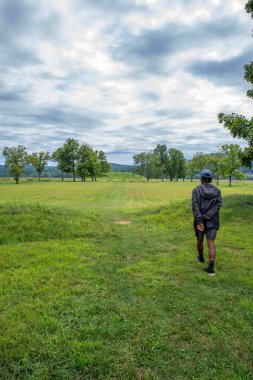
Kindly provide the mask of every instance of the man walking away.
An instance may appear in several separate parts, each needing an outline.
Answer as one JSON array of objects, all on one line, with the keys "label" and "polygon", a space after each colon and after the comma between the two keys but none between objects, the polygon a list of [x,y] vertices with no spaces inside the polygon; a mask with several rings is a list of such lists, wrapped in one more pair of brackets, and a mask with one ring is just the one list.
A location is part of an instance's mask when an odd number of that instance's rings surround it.
[{"label": "man walking away", "polygon": [[222,202],[221,193],[218,188],[211,184],[212,180],[212,172],[204,168],[200,174],[201,176],[201,184],[192,190],[192,208],[194,216],[194,228],[197,241],[197,247],[198,253],[197,260],[201,263],[205,263],[203,244],[204,234],[206,237],[209,255],[209,266],[202,270],[210,275],[215,275],[214,267],[215,259],[215,248],[214,241],[216,237],[217,230],[219,229],[219,210],[221,207]]}]

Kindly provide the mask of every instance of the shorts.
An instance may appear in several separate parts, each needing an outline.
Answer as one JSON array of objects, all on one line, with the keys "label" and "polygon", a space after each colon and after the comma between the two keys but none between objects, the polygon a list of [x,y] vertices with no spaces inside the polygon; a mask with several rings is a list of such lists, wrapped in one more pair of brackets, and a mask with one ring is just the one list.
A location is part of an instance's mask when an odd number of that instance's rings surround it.
[{"label": "shorts", "polygon": [[195,226],[195,236],[196,236],[198,240],[203,241],[204,239],[204,235],[205,235],[207,240],[215,240],[217,232],[217,230],[213,228],[207,228],[203,231],[199,231]]}]

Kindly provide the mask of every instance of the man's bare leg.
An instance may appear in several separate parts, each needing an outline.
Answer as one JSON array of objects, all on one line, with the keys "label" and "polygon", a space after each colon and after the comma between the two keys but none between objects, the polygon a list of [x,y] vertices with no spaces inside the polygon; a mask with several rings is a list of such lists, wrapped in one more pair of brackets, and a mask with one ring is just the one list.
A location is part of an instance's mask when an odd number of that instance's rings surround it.
[{"label": "man's bare leg", "polygon": [[203,256],[203,241],[197,239],[197,248],[199,255],[199,256]]},{"label": "man's bare leg", "polygon": [[207,268],[203,269],[203,271],[208,273],[210,275],[215,275],[214,269],[215,255],[215,249],[214,240],[207,240],[208,249],[209,255],[209,264]]},{"label": "man's bare leg", "polygon": [[204,250],[203,245],[203,241],[202,241],[198,239],[197,240],[197,245],[198,255],[197,259],[200,263],[204,263],[205,261],[203,254]]},{"label": "man's bare leg", "polygon": [[209,253],[209,261],[210,261],[214,263],[215,259],[215,252],[216,254],[215,249],[214,240],[207,240],[208,249]]}]

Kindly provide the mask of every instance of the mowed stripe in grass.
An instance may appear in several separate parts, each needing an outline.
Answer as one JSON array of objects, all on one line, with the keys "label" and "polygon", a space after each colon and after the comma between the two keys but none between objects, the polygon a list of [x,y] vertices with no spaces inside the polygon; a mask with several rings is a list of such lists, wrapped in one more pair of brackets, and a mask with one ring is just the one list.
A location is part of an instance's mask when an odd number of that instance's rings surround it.
[{"label": "mowed stripe in grass", "polygon": [[[190,199],[192,188],[198,185],[200,181],[190,182],[150,181],[152,182],[89,182],[85,183],[77,182],[62,182],[23,183],[19,185],[14,185],[4,184],[0,185],[0,193],[1,201],[29,201],[42,202],[54,205],[60,205],[68,207],[90,209],[104,210],[131,209],[163,205],[170,203],[172,201],[183,199]],[[253,194],[253,182],[235,182],[231,188],[229,188],[227,182],[222,181],[220,186],[223,195],[242,194]]]},{"label": "mowed stripe in grass", "polygon": [[164,207],[130,211],[133,224],[127,225],[117,225],[93,212],[84,212],[33,204],[2,203],[0,223],[3,238],[0,250],[1,311],[0,328],[0,376],[5,379],[204,379],[250,379],[252,371],[252,332],[251,328],[253,307],[251,270],[253,237],[252,196],[225,197],[221,218],[222,227],[217,238],[217,275],[213,279],[201,273],[201,266],[196,262],[190,201],[174,202]]},{"label": "mowed stripe in grass", "polygon": [[78,182],[74,183],[70,182],[50,182],[48,183],[35,183],[21,184],[17,186],[13,185],[4,185],[0,186],[0,194],[2,200],[6,200],[39,201],[65,205],[70,207],[91,208],[127,208],[144,207],[150,205],[154,205],[167,202],[172,198],[182,198],[187,196],[191,192],[192,184],[186,182],[184,187],[179,183],[152,182],[148,183],[144,182],[90,182],[84,183]]}]

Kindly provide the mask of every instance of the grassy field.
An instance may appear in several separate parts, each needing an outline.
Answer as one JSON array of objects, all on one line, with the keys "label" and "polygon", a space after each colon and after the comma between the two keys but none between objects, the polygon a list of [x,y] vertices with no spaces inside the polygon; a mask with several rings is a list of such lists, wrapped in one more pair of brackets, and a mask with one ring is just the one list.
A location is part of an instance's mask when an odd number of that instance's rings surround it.
[{"label": "grassy field", "polygon": [[[99,210],[101,212],[106,209],[110,213],[114,210],[125,210],[165,205],[173,201],[188,199],[191,195],[192,188],[197,185],[199,181],[172,182],[150,181],[132,182],[128,181],[110,182],[74,182],[68,181],[64,182],[40,182],[24,183],[17,185],[13,183],[0,184],[0,195],[1,201],[42,202],[47,204],[67,207]],[[253,181],[240,181],[234,182],[232,187],[229,187],[227,181],[222,181],[220,185],[223,195],[242,194],[253,194]]]},{"label": "grassy field", "polygon": [[[72,379],[76,380],[111,379],[174,379],[216,379],[253,380],[252,349],[253,300],[252,296],[253,196],[253,182],[236,182],[230,189],[226,183],[220,184],[224,199],[221,215],[221,228],[218,235],[216,275],[213,279],[201,272],[202,266],[197,262],[190,201],[192,187],[199,183],[139,182],[120,181],[92,183],[50,182],[0,185],[0,284],[0,379]],[[126,225],[114,223],[123,220],[132,221]]]},{"label": "grassy field", "polygon": [[[130,181],[132,182],[137,181],[146,181],[145,177],[143,177],[135,173],[131,172],[109,172],[105,177],[101,177],[97,179],[97,181],[101,182],[105,182],[112,181],[119,182],[125,181],[123,182]],[[38,182],[38,177],[21,177],[20,179],[20,183],[25,183]],[[61,178],[42,177],[40,182],[62,182]],[[13,184],[14,182],[13,178],[9,177],[0,177],[0,184],[7,184],[5,183]],[[64,182],[71,182],[74,180],[71,178],[64,178]],[[82,179],[78,178],[77,177],[76,182],[80,182],[81,180]],[[91,182],[91,178],[87,178],[87,182]]]}]

